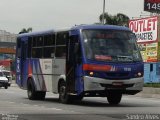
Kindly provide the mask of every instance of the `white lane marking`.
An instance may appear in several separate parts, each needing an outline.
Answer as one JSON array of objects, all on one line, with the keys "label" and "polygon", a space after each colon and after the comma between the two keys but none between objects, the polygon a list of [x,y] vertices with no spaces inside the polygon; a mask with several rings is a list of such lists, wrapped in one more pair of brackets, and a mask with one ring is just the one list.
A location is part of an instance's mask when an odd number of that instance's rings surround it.
[{"label": "white lane marking", "polygon": [[12,91],[2,91],[4,94],[4,92],[7,93],[16,93]]},{"label": "white lane marking", "polygon": [[[35,107],[40,107],[46,109],[56,110],[59,111],[63,109],[53,108],[48,108],[44,106],[36,105],[32,105]],[[25,104],[22,103],[24,106]],[[28,104],[26,104],[26,105],[30,105]]]},{"label": "white lane marking", "polygon": [[40,106],[41,108],[45,108],[45,106]]},{"label": "white lane marking", "polygon": [[38,105],[32,105],[35,107],[41,107]]},{"label": "white lane marking", "polygon": [[50,109],[59,111],[63,109],[51,108]]},{"label": "white lane marking", "polygon": [[12,102],[8,101],[9,103],[14,104],[16,102]]},{"label": "white lane marking", "polygon": [[21,103],[22,105],[29,106],[31,104],[27,104]]}]

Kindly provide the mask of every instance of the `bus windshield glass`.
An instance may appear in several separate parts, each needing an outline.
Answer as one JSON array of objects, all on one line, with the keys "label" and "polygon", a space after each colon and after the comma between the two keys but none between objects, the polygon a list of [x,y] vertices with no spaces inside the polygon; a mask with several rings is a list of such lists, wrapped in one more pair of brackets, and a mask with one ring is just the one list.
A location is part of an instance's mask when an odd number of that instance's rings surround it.
[{"label": "bus windshield glass", "polygon": [[138,47],[136,43],[136,39],[135,35],[131,32],[127,31],[111,30],[103,30],[105,29],[99,30],[99,29],[97,30],[83,30],[82,32],[84,48],[85,54],[87,59],[99,61],[118,62],[129,62],[138,61],[142,61],[142,58],[139,51]]}]

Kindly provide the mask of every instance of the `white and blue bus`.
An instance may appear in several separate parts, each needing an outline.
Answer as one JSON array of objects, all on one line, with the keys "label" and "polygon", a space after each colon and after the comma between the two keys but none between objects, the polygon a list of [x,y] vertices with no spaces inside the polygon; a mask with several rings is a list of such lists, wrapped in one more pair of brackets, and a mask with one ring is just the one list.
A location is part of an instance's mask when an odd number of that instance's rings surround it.
[{"label": "white and blue bus", "polygon": [[142,58],[138,49],[135,35],[128,28],[120,26],[104,25],[81,25],[79,26],[75,26],[70,29],[66,30],[53,30],[41,32],[29,33],[20,34],[17,39],[16,58],[16,82],[20,88],[27,90],[29,100],[41,99],[45,99],[46,92],[58,93],[60,102],[65,103],[69,103],[75,100],[82,100],[83,97],[107,97],[109,104],[119,104],[121,100],[123,94],[128,94],[133,95],[143,90],[143,73],[144,71]]}]

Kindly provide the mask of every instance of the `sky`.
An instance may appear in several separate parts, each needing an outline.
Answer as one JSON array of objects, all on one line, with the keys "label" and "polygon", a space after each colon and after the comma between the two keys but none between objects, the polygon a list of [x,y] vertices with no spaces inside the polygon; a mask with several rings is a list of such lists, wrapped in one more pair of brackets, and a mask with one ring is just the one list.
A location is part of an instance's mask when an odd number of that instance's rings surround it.
[{"label": "sky", "polygon": [[[53,29],[61,29],[71,27],[75,25],[84,24],[91,24],[99,22],[99,17],[101,13],[102,15],[103,9],[103,0],[0,0],[0,30],[5,30],[12,33],[19,33],[22,29],[23,28],[27,28],[32,27],[33,31],[37,31]],[[131,18],[134,17],[139,17],[142,13],[140,12],[147,13],[143,11],[143,1],[145,0],[105,0],[106,2],[106,7],[105,12],[107,12],[112,15],[116,15],[117,13],[121,13],[125,14]]]}]

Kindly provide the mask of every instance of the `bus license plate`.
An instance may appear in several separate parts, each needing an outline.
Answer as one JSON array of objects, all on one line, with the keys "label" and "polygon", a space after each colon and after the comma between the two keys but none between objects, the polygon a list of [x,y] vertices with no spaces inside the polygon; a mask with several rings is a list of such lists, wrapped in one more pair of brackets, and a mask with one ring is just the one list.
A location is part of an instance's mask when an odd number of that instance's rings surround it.
[{"label": "bus license plate", "polygon": [[122,86],[123,84],[123,82],[113,82],[112,85],[115,86]]}]

